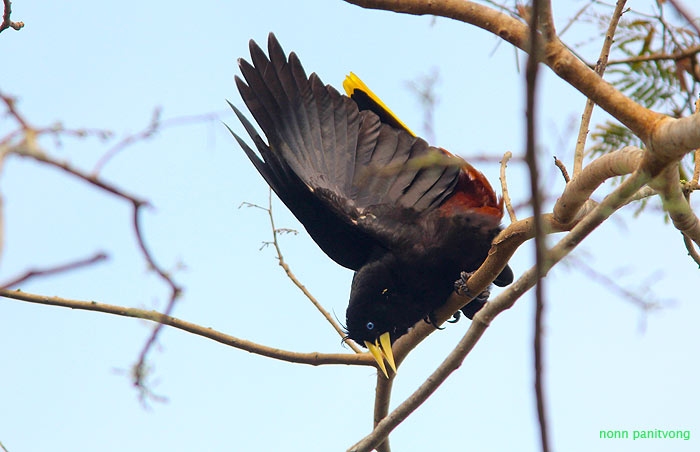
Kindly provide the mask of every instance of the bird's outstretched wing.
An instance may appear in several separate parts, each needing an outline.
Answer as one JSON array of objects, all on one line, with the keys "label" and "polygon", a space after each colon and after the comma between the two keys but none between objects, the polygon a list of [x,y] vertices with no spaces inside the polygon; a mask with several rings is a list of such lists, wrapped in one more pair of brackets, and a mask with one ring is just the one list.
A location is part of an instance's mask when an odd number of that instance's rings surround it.
[{"label": "bird's outstretched wing", "polygon": [[415,165],[406,163],[413,159],[424,159],[445,154],[403,129],[384,123],[373,111],[360,111],[354,101],[321,81],[314,72],[308,77],[294,52],[287,57],[274,35],[270,33],[268,41],[269,58],[254,41],[250,42],[251,63],[241,59],[239,63],[244,80],[236,76],[237,86],[246,105],[267,138],[267,144],[240,111],[231,105],[255,144],[260,157],[238,136],[234,136],[257,169],[280,198],[301,222],[323,251],[341,265],[356,270],[366,262],[377,247],[391,247],[373,227],[381,224],[382,218],[375,218],[368,224],[360,221],[367,207],[382,206],[378,211],[394,208],[419,214],[439,207],[453,192],[460,179],[460,167],[453,165]]}]

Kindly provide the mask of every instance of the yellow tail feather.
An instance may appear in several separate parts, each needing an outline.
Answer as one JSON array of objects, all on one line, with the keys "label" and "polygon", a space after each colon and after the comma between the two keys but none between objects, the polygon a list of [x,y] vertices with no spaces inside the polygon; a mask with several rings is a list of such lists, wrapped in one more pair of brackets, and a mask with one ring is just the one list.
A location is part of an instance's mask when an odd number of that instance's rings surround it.
[{"label": "yellow tail feather", "polygon": [[[343,87],[346,93],[351,98],[356,89],[363,92],[382,109],[385,114],[391,118],[404,129],[412,135],[416,136],[414,132],[408,128],[405,123],[398,118],[375,93],[369,89],[365,83],[356,75],[350,71],[343,82]],[[380,112],[374,112],[378,114]]]}]

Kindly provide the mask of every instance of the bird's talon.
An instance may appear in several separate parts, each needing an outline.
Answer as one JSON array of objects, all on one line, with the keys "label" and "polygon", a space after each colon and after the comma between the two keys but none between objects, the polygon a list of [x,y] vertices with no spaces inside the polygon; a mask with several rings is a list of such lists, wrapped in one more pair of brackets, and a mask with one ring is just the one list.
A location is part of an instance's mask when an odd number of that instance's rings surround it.
[{"label": "bird's talon", "polygon": [[435,314],[434,312],[430,312],[424,319],[426,323],[434,325],[437,330],[444,330],[445,328],[437,325],[437,319],[435,318]]},{"label": "bird's talon", "polygon": [[449,323],[457,323],[460,319],[461,315],[461,311],[457,311],[452,315],[452,319],[446,321]]}]

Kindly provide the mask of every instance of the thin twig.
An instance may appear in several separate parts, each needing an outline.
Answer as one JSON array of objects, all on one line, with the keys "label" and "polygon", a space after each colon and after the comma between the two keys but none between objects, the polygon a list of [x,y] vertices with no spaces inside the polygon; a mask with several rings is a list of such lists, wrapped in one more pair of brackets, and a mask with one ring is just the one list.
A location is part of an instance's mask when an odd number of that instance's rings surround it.
[{"label": "thin twig", "polygon": [[595,4],[594,2],[586,2],[582,8],[575,14],[561,30],[558,34],[559,38],[563,36],[573,24],[577,22],[581,15],[591,6]]},{"label": "thin twig", "polygon": [[683,239],[684,244],[688,253],[691,258],[698,266],[700,269],[700,253],[691,239],[685,234],[681,234]]},{"label": "thin twig", "polygon": [[[694,171],[692,179],[688,184],[687,188],[684,191],[684,195],[689,205],[690,203],[690,198],[693,191],[699,189],[700,169],[700,149],[696,149],[694,152]],[[684,243],[689,255],[700,268],[700,253],[691,239],[686,234],[682,234]],[[697,111],[698,103],[696,103],[696,115]]]},{"label": "thin twig", "polygon": [[15,22],[11,20],[11,0],[3,0],[4,11],[3,12],[3,19],[1,24],[0,22],[0,33],[6,29],[11,28],[15,30],[19,30],[24,27],[24,23],[21,21]]},{"label": "thin twig", "polygon": [[302,353],[289,351],[263,345],[223,333],[208,327],[188,322],[156,311],[106,304],[93,301],[85,301],[33,294],[16,290],[10,290],[0,289],[0,297],[40,304],[67,308],[98,312],[114,315],[142,319],[173,327],[244,351],[287,362],[314,365],[320,365],[337,364],[376,367],[376,361],[368,354],[344,353],[340,354],[334,353],[329,354],[316,352]]},{"label": "thin twig", "polygon": [[[272,190],[269,188],[268,207],[263,207],[255,204],[244,202],[241,206],[255,207],[268,213],[273,239],[271,243],[275,249],[277,255],[278,263],[285,272],[287,276],[303,293],[343,339],[347,336],[341,325],[335,319],[297,278],[284,258],[278,240],[278,233],[279,229],[275,225],[272,207]],[[356,353],[363,353],[362,349],[353,341],[348,339],[344,342]]]},{"label": "thin twig", "polygon": [[[697,189],[700,178],[700,148],[693,151],[694,163],[694,170],[692,178],[690,185],[690,191]],[[700,114],[700,98],[695,103],[695,110],[694,114]]]},{"label": "thin twig", "polygon": [[665,60],[680,60],[700,53],[700,45],[695,45],[671,54],[662,52],[636,56],[627,58],[608,61],[607,66],[645,62]]},{"label": "thin twig", "polygon": [[[150,268],[157,273],[162,280],[170,287],[170,294],[168,303],[162,315],[166,317],[170,316],[177,300],[181,294],[182,290],[180,286],[176,283],[168,273],[155,262],[154,258],[147,247],[144,239],[140,221],[140,212],[142,205],[135,203],[133,205],[133,227],[138,245],[142,253]],[[147,373],[146,357],[156,342],[157,338],[163,327],[163,322],[158,322],[143,347],[136,363],[132,368],[133,384],[139,391],[142,401],[146,398],[154,398],[154,395],[149,388],[145,381]]]},{"label": "thin twig", "polygon": [[585,273],[588,277],[602,285],[612,292],[613,292],[637,306],[645,313],[662,308],[663,304],[661,301],[648,301],[651,297],[649,288],[642,288],[633,291],[619,284],[616,280],[601,272],[592,266],[588,264],[586,260],[572,255],[568,258],[575,261],[574,268],[578,271]]},{"label": "thin twig", "polygon": [[87,173],[77,168],[66,162],[60,162],[34,149],[30,149],[26,146],[14,146],[11,153],[24,157],[28,157],[38,161],[60,169],[67,173],[72,175],[84,181],[116,196],[132,203],[135,207],[148,206],[148,201],[137,197],[126,192],[115,185],[105,181],[98,177]]},{"label": "thin twig", "polygon": [[0,285],[0,289],[9,289],[27,281],[32,278],[37,277],[53,275],[89,266],[107,259],[107,255],[103,252],[99,252],[92,256],[91,257],[48,268],[27,270],[24,274],[17,277]]},{"label": "thin twig", "polygon": [[[9,113],[18,123],[22,131],[23,139],[16,145],[10,147],[4,152],[34,159],[35,160],[57,168],[103,190],[131,203],[133,207],[132,216],[132,223],[136,240],[139,248],[148,265],[170,288],[170,295],[168,303],[164,311],[166,316],[170,315],[181,292],[181,289],[166,271],[156,263],[154,257],[147,248],[140,221],[140,212],[143,207],[149,206],[147,201],[130,194],[118,187],[101,179],[98,174],[89,174],[77,168],[66,162],[61,162],[46,154],[37,144],[37,135],[52,130],[33,127],[17,109],[14,99],[0,93],[0,98],[5,104]],[[137,363],[133,366],[132,373],[134,378],[133,385],[139,389],[143,400],[146,396],[153,397],[145,383],[146,367],[146,358],[155,343],[162,326],[158,323],[140,353]]]},{"label": "thin twig", "polygon": [[30,128],[27,121],[24,117],[18,110],[16,107],[16,99],[8,95],[6,95],[0,92],[0,98],[5,104],[7,108],[8,114],[16,120],[22,129],[26,131]]},{"label": "thin twig", "polygon": [[147,140],[153,136],[158,132],[170,127],[182,126],[188,124],[213,121],[219,119],[219,113],[209,113],[193,115],[180,116],[163,120],[161,117],[162,109],[158,107],[154,109],[150,123],[142,130],[123,138],[108,150],[103,155],[98,161],[93,169],[93,174],[97,174],[101,172],[104,167],[109,161],[126,148],[138,142]]},{"label": "thin twig", "polygon": [[501,160],[499,180],[501,185],[503,201],[511,222],[517,221],[517,217],[512,205],[511,198],[510,199],[507,183],[506,170],[507,164],[512,157],[512,152],[507,151]]},{"label": "thin twig", "polygon": [[[606,68],[615,33],[621,17],[624,11],[626,0],[617,0],[615,8],[612,14],[598,60],[595,67],[595,72],[602,78]],[[575,178],[582,171],[585,146],[593,110],[595,103],[589,98],[586,103],[579,128],[574,155],[573,177]]]},{"label": "thin twig", "polygon": [[554,157],[555,165],[558,167],[566,183],[570,182],[570,177],[567,169],[565,164],[555,156]]}]

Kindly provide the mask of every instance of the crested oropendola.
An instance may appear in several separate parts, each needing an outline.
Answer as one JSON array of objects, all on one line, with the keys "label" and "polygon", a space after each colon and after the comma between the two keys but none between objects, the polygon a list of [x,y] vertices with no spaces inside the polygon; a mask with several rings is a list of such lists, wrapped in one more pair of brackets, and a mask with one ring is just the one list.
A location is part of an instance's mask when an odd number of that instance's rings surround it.
[{"label": "crested oropendola", "polygon": [[[347,337],[368,348],[386,376],[384,358],[396,372],[391,344],[419,320],[431,318],[434,311],[445,303],[461,273],[475,271],[485,260],[493,239],[501,231],[502,205],[485,176],[463,160],[458,160],[443,149],[430,146],[422,139],[414,135],[358,77],[351,73],[343,84],[347,95],[342,95],[330,85],[325,85],[314,72],[308,77],[295,53],[285,54],[272,32],[268,40],[268,57],[254,41],[250,41],[251,63],[239,58],[239,66],[243,79],[236,76],[235,81],[243,100],[267,139],[267,143],[239,110],[231,105],[256,147],[260,157],[235,133],[231,132],[258,171],[327,255],[340,265],[355,271],[346,316]],[[512,282],[513,272],[507,265],[494,282],[501,287]],[[478,298],[461,309],[470,319],[486,301]]]}]

